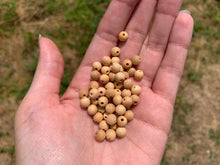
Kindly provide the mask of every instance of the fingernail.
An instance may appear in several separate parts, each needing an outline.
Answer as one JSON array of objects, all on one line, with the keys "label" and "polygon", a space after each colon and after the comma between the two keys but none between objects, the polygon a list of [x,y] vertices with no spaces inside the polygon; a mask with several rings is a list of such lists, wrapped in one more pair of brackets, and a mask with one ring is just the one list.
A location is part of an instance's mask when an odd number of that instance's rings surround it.
[{"label": "fingernail", "polygon": [[178,12],[180,13],[179,14],[183,13],[187,13],[187,14],[191,15],[191,12],[187,10],[182,10]]},{"label": "fingernail", "polygon": [[43,37],[41,36],[43,35],[39,34],[39,39]]}]

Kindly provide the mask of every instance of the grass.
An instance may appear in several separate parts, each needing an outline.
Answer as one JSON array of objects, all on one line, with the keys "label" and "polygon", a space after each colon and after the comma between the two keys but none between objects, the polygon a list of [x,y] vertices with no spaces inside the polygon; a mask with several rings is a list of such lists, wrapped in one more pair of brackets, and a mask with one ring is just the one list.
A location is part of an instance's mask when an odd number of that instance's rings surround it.
[{"label": "grass", "polygon": [[209,138],[214,141],[215,141],[218,146],[220,146],[220,128],[219,128],[215,131],[212,129],[209,130]]}]

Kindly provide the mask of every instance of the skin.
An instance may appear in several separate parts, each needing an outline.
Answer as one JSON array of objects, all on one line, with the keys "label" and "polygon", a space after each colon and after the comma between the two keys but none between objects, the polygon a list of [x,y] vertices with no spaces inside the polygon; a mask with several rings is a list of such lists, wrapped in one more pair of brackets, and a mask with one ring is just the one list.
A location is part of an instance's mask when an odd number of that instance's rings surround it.
[{"label": "skin", "polygon": [[[40,52],[38,66],[31,86],[28,92],[17,111],[15,119],[15,136],[16,164],[28,165],[33,164],[62,164],[66,165],[77,164],[149,164],[153,165],[160,164],[163,155],[172,121],[173,107],[180,79],[182,74],[185,61],[192,34],[193,24],[193,18],[187,13],[178,14],[182,1],[178,0],[112,0],[103,18],[80,66],[77,71],[64,95],[60,99],[59,94],[60,82],[63,76],[64,64],[62,56],[54,43],[50,40],[43,37],[39,39]],[[140,81],[134,82],[142,87],[142,92],[140,95],[140,102],[134,109],[135,117],[127,126],[127,136],[122,139],[117,139],[113,142],[105,142],[99,143],[94,140],[94,136],[97,126],[87,114],[85,110],[80,107],[79,93],[79,89],[87,88],[91,77],[87,75],[92,71],[92,61],[100,61],[103,56],[108,55],[112,47],[117,46],[118,35],[121,30],[126,30],[130,36],[127,41],[119,44],[121,51],[120,59],[130,58],[135,54],[139,54],[142,60],[138,68],[144,71],[144,78]],[[155,14],[151,30],[149,27],[153,14],[155,8]]]}]

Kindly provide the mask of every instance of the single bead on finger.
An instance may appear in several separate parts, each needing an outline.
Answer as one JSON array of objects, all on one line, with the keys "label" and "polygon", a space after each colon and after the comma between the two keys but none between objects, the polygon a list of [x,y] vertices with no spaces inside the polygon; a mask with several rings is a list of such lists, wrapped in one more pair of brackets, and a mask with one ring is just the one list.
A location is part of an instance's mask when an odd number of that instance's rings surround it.
[{"label": "single bead on finger", "polygon": [[87,97],[88,97],[88,93],[89,93],[87,89],[81,89],[79,93],[80,98]]},{"label": "single bead on finger", "polygon": [[80,100],[80,104],[82,108],[87,108],[90,104],[90,99],[86,97],[84,97]]},{"label": "single bead on finger", "polygon": [[117,122],[117,118],[115,114],[109,114],[108,116],[107,114],[107,118],[106,121],[109,125],[113,125]]},{"label": "single bead on finger", "polygon": [[127,118],[123,116],[119,116],[117,119],[117,125],[121,127],[125,126],[127,123]]},{"label": "single bead on finger", "polygon": [[119,127],[116,129],[116,133],[117,137],[121,138],[126,136],[126,128],[124,127]]},{"label": "single bead on finger", "polygon": [[103,114],[99,112],[97,112],[93,117],[93,121],[96,123],[100,123],[103,119]]},{"label": "single bead on finger", "polygon": [[98,89],[99,87],[99,85],[97,81],[92,81],[89,83],[89,87],[90,89],[94,88]]},{"label": "single bead on finger", "polygon": [[106,140],[110,141],[114,141],[116,137],[116,132],[112,129],[108,129],[106,132]]},{"label": "single bead on finger", "polygon": [[99,71],[95,70],[91,72],[91,79],[97,81],[99,80],[100,75]]},{"label": "single bead on finger", "polygon": [[104,131],[100,129],[101,130],[97,130],[95,134],[95,139],[99,142],[105,141],[104,140],[106,136],[106,135],[105,131]]},{"label": "single bead on finger", "polygon": [[106,131],[106,129],[107,131],[109,127],[106,121],[104,120],[102,120],[99,124],[99,128]]},{"label": "single bead on finger", "polygon": [[118,47],[113,47],[111,50],[111,55],[114,57],[116,57],[120,55],[120,48]]},{"label": "single bead on finger", "polygon": [[138,85],[133,85],[131,89],[131,93],[135,95],[139,95],[141,92],[141,87]]},{"label": "single bead on finger", "polygon": [[136,70],[134,74],[134,79],[139,80],[141,80],[143,78],[144,74],[142,70]]},{"label": "single bead on finger", "polygon": [[98,98],[99,96],[99,90],[95,88],[94,88],[90,90],[89,94],[90,98],[94,100]]},{"label": "single bead on finger", "polygon": [[106,74],[102,74],[99,79],[100,79],[101,84],[107,84],[109,81],[109,76]]},{"label": "single bead on finger", "polygon": [[134,114],[133,111],[129,110],[127,110],[124,115],[127,119],[129,121],[130,121],[134,118]]},{"label": "single bead on finger", "polygon": [[126,31],[122,31],[118,34],[120,35],[118,36],[120,41],[124,42],[125,41],[128,39],[128,33]]},{"label": "single bead on finger", "polygon": [[100,71],[102,67],[101,63],[97,61],[92,64],[93,70],[95,70]]},{"label": "single bead on finger", "polygon": [[132,64],[131,60],[127,59],[123,61],[122,65],[124,69],[130,69],[132,65]]},{"label": "single bead on finger", "polygon": [[106,66],[110,66],[111,62],[111,58],[108,56],[104,56],[101,61],[102,65]]},{"label": "single bead on finger", "polygon": [[88,114],[91,116],[95,115],[96,114],[98,109],[96,105],[92,104],[90,105],[89,106],[87,110]]},{"label": "single bead on finger", "polygon": [[136,66],[137,65],[139,65],[141,60],[140,56],[136,55],[131,58],[132,64]]}]

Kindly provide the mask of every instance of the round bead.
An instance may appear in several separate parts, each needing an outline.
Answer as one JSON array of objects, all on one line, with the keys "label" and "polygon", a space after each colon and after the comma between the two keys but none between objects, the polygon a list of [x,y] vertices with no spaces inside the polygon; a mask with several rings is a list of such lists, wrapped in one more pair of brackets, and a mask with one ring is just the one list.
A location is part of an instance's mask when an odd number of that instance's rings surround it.
[{"label": "round bead", "polygon": [[99,99],[99,105],[100,107],[104,107],[108,104],[108,100],[107,97],[103,96],[102,95]]},{"label": "round bead", "polygon": [[129,77],[129,76],[128,72],[123,71],[122,73],[125,75],[125,79],[128,79]]},{"label": "round bead", "polygon": [[106,129],[107,131],[109,127],[106,121],[104,120],[102,120],[99,124],[99,128],[106,131]]},{"label": "round bead", "polygon": [[101,69],[101,73],[103,74],[107,74],[107,76],[110,72],[110,67],[106,66],[103,66]]},{"label": "round bead", "polygon": [[116,130],[116,133],[117,137],[121,138],[126,136],[126,128],[122,127],[118,127]]},{"label": "round bead", "polygon": [[89,87],[90,89],[94,88],[98,89],[99,87],[99,85],[97,81],[92,81],[89,83]]},{"label": "round bead", "polygon": [[135,95],[139,95],[141,92],[141,87],[138,85],[133,85],[131,89],[131,93]]},{"label": "round bead", "polygon": [[89,94],[90,98],[94,100],[98,98],[99,96],[99,90],[95,88],[94,88],[90,90]]},{"label": "round bead", "polygon": [[86,97],[83,97],[80,101],[81,107],[83,108],[87,108],[90,104],[90,99]]},{"label": "round bead", "polygon": [[91,79],[97,81],[99,80],[100,75],[99,71],[95,70],[91,72]]},{"label": "round bead", "polygon": [[115,90],[113,89],[107,89],[106,92],[106,96],[107,98],[111,98],[115,96]]},{"label": "round bead", "polygon": [[111,67],[111,72],[116,73],[120,72],[121,68],[121,65],[118,63],[113,63]]},{"label": "round bead", "polygon": [[112,82],[108,82],[105,86],[106,89],[114,89],[114,84]]},{"label": "round bead", "polygon": [[133,103],[133,105],[137,105],[138,104],[140,100],[139,96],[135,95],[133,95],[131,96]]},{"label": "round bead", "polygon": [[131,96],[131,91],[128,89],[124,89],[121,94],[123,96],[121,97]]},{"label": "round bead", "polygon": [[80,98],[87,97],[88,97],[88,90],[86,89],[81,89],[79,93]]},{"label": "round bead", "polygon": [[102,66],[100,62],[97,61],[92,64],[93,70],[95,70],[100,71]]},{"label": "round bead", "polygon": [[99,142],[105,141],[104,140],[106,136],[106,135],[105,131],[101,130],[97,130],[95,134],[95,139]]},{"label": "round bead", "polygon": [[96,114],[98,109],[96,105],[92,104],[91,106],[90,104],[87,110],[87,113],[91,116],[95,115]]},{"label": "round bead", "polygon": [[127,108],[130,108],[133,103],[133,101],[131,97],[126,96],[126,98],[125,96],[122,100],[122,104]]},{"label": "round bead", "polygon": [[132,57],[131,60],[133,65],[139,65],[141,60],[140,56],[136,55]]},{"label": "round bead", "polygon": [[100,76],[100,80],[101,84],[107,84],[109,81],[109,76],[107,74],[103,74]]},{"label": "round bead", "polygon": [[106,92],[106,89],[104,87],[100,87],[98,88],[99,94],[99,96],[104,96]]},{"label": "round bead", "polygon": [[134,118],[134,114],[133,111],[129,110],[127,110],[124,115],[127,119],[129,121],[130,121]]},{"label": "round bead", "polygon": [[117,118],[115,114],[109,114],[108,116],[107,114],[107,118],[106,121],[109,125],[113,125],[117,122]]},{"label": "round bead", "polygon": [[116,137],[116,133],[115,130],[111,129],[108,129],[106,132],[106,140],[110,141],[114,141]]},{"label": "round bead", "polygon": [[118,82],[123,82],[125,79],[125,75],[121,72],[117,72],[119,73],[116,73],[115,77],[115,81]]},{"label": "round bead", "polygon": [[123,42],[127,40],[128,38],[128,33],[125,31],[121,31],[119,34],[119,40]]},{"label": "round bead", "polygon": [[129,77],[133,77],[136,70],[136,69],[132,67],[132,69],[131,67],[128,71]]},{"label": "round bead", "polygon": [[123,116],[119,116],[117,119],[117,125],[122,127],[126,125],[127,123],[127,118]]},{"label": "round bead", "polygon": [[115,74],[111,72],[110,74],[109,72],[109,80],[113,82],[115,79]]},{"label": "round bead", "polygon": [[111,58],[108,56],[104,56],[101,61],[101,63],[105,66],[110,66],[111,62]]},{"label": "round bead", "polygon": [[103,116],[102,113],[98,112],[93,116],[93,120],[95,123],[99,123],[103,120]]},{"label": "round bead", "polygon": [[116,110],[115,110],[117,114],[118,115],[122,115],[126,112],[126,108],[122,105],[121,104],[116,106]]},{"label": "round bead", "polygon": [[134,78],[137,80],[141,80],[143,78],[144,74],[142,70],[136,70],[134,74]]},{"label": "round bead", "polygon": [[127,89],[131,89],[133,85],[133,81],[130,79],[126,79],[124,82],[124,88]]},{"label": "round bead", "polygon": [[120,63],[120,58],[118,57],[112,57],[112,64],[115,63]]},{"label": "round bead", "polygon": [[122,103],[122,97],[119,95],[115,95],[113,98],[113,103],[116,105],[118,105]]},{"label": "round bead", "polygon": [[123,88],[123,82],[114,82],[114,85],[116,89],[120,89]]},{"label": "round bead", "polygon": [[114,112],[115,110],[115,105],[111,103],[110,103],[108,104],[107,104],[105,108],[106,112],[110,114]]},{"label": "round bead", "polygon": [[127,59],[123,61],[122,65],[124,69],[130,69],[132,65],[132,64],[131,60]]},{"label": "round bead", "polygon": [[114,89],[115,93],[115,95],[121,95],[121,93],[122,93],[120,89]]},{"label": "round bead", "polygon": [[115,57],[119,56],[120,54],[120,48],[118,47],[113,47],[111,50],[111,55]]}]

